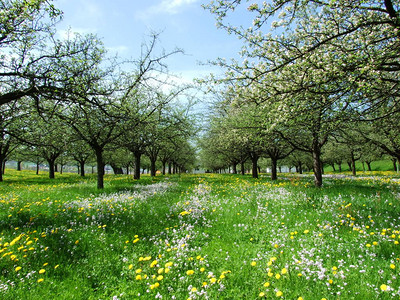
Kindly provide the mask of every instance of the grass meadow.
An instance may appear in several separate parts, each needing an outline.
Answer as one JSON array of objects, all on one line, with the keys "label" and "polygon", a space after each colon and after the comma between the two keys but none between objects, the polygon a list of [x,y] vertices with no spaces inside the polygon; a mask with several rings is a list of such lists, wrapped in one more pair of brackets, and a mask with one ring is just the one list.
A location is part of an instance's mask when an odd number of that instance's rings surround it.
[{"label": "grass meadow", "polygon": [[323,189],[314,188],[312,176],[299,177],[292,175],[272,183],[266,175],[257,180],[247,176],[202,174],[147,177],[135,182],[131,177],[108,175],[105,179],[105,189],[97,192],[94,176],[82,178],[74,174],[57,174],[55,180],[46,179],[47,174],[37,175],[28,171],[16,171],[7,169],[4,182],[0,183],[0,299],[209,299],[400,299],[400,181],[391,173],[375,173],[354,178],[325,178]]}]

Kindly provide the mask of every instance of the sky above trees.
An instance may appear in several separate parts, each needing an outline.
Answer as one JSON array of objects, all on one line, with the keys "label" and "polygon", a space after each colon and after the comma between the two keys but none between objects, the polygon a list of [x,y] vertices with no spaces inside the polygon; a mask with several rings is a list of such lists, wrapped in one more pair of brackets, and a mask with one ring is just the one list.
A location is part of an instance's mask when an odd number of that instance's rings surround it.
[{"label": "sky above trees", "polygon": [[[60,35],[65,35],[69,27],[72,32],[97,34],[104,42],[106,47],[110,52],[126,58],[137,57],[141,46],[151,32],[161,32],[160,36],[161,46],[168,51],[176,47],[183,49],[186,55],[177,55],[169,59],[168,64],[171,72],[178,74],[186,80],[190,81],[194,78],[206,75],[211,71],[216,72],[220,70],[199,64],[221,57],[229,58],[237,56],[241,43],[236,37],[228,35],[225,31],[216,28],[214,16],[200,6],[209,2],[202,0],[151,0],[147,1],[129,0],[54,0],[55,6],[64,12],[63,20],[57,27]],[[242,23],[243,15],[235,16]]]}]

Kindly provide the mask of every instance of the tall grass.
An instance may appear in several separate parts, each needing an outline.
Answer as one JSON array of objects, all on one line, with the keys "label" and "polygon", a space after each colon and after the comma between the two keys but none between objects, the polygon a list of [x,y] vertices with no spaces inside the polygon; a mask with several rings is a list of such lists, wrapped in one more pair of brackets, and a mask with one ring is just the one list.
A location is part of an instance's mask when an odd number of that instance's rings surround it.
[{"label": "tall grass", "polygon": [[400,186],[398,181],[377,177],[350,179],[327,178],[322,189],[313,188],[311,178],[292,177],[274,182],[264,177],[257,179],[233,175],[194,175],[147,177],[135,182],[128,176],[106,176],[104,192],[95,190],[95,178],[89,176],[83,179],[76,175],[64,174],[53,180],[32,173],[7,170],[6,181],[0,184],[0,298],[5,299],[190,299],[323,299],[391,299],[400,296],[399,270],[400,266]]}]

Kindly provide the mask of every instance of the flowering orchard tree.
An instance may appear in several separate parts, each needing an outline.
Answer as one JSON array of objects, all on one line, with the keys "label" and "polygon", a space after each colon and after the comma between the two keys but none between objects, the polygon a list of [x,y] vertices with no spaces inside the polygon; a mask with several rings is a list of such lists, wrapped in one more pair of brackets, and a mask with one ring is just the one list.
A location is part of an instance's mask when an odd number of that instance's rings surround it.
[{"label": "flowering orchard tree", "polygon": [[[384,107],[384,116],[388,116],[399,109],[399,71],[400,27],[399,4],[389,0],[383,1],[303,1],[297,0],[248,3],[248,1],[234,0],[236,1],[212,1],[204,7],[215,14],[218,26],[239,37],[244,42],[241,54],[244,58],[243,62],[219,60],[215,63],[227,69],[225,81],[237,80],[254,87],[259,95],[257,102],[263,105],[270,119],[278,118],[289,129],[281,134],[286,138],[298,149],[312,153],[316,187],[322,185],[322,166],[320,158],[322,148],[327,141],[327,137],[341,125],[350,120],[365,118],[373,112]],[[230,23],[229,15],[244,7],[247,9],[253,22],[247,26]],[[289,133],[302,132],[301,136]]]}]

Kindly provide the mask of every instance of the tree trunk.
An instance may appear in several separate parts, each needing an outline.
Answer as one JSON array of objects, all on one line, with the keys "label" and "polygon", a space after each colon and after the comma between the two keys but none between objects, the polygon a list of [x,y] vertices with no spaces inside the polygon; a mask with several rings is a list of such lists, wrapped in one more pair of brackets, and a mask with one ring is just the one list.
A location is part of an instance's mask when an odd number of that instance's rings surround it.
[{"label": "tree trunk", "polygon": [[392,159],[393,167],[393,169],[396,173],[397,171],[397,159],[395,158]]},{"label": "tree trunk", "polygon": [[352,165],[351,161],[348,161],[347,163],[350,171],[352,171]]},{"label": "tree trunk", "polygon": [[122,167],[118,167],[115,165],[111,165],[112,169],[113,169],[114,175],[119,175],[123,174],[123,172]]},{"label": "tree trunk", "polygon": [[339,172],[342,172],[342,168],[341,163],[338,163],[338,166]]},{"label": "tree trunk", "polygon": [[171,175],[172,173],[172,162],[168,162],[168,174]]},{"label": "tree trunk", "polygon": [[96,156],[97,168],[97,189],[104,189],[104,184],[105,164],[103,160],[103,150],[101,149],[96,149],[95,152]]},{"label": "tree trunk", "polygon": [[332,170],[335,172],[336,171],[335,164],[333,163],[330,165],[332,166]]},{"label": "tree trunk", "polygon": [[84,161],[80,161],[79,164],[80,164],[79,167],[80,171],[80,175],[81,177],[85,177],[85,163]]},{"label": "tree trunk", "polygon": [[136,180],[139,180],[141,175],[140,172],[140,167],[141,155],[143,155],[139,152],[134,152],[135,163],[134,166],[134,174],[133,178]]},{"label": "tree trunk", "polygon": [[58,172],[58,164],[54,163],[54,172]]},{"label": "tree trunk", "polygon": [[237,163],[233,163],[232,166],[232,172],[233,174],[237,174]]},{"label": "tree trunk", "polygon": [[298,166],[299,170],[299,172],[298,170],[299,174],[303,174],[303,171],[302,162],[299,162]]},{"label": "tree trunk", "polygon": [[258,178],[258,167],[257,165],[259,157],[258,155],[253,153],[251,156],[252,166],[252,177],[254,178]]},{"label": "tree trunk", "polygon": [[368,171],[372,171],[371,166],[371,162],[366,162]]},{"label": "tree trunk", "polygon": [[355,176],[356,176],[356,172],[355,159],[354,154],[355,153],[351,152],[351,159],[352,171],[352,175]]},{"label": "tree trunk", "polygon": [[241,175],[245,175],[245,162],[243,161],[239,164],[241,164]]},{"label": "tree trunk", "polygon": [[49,177],[50,179],[54,179],[55,177],[55,160],[51,159],[47,159],[47,161],[49,165]]},{"label": "tree trunk", "polygon": [[321,187],[322,185],[322,166],[320,158],[321,152],[321,150],[317,142],[314,142],[313,145],[312,158],[313,156],[313,166],[314,178],[315,186],[317,187]]},{"label": "tree trunk", "polygon": [[17,164],[17,171],[21,171],[23,169],[21,167],[22,161],[18,161]]},{"label": "tree trunk", "polygon": [[4,181],[3,180],[4,168],[5,170],[4,165],[4,159],[0,154],[0,182]]},{"label": "tree trunk", "polygon": [[271,158],[271,180],[277,180],[277,159],[273,158]]},{"label": "tree trunk", "polygon": [[150,173],[151,177],[155,177],[156,175],[156,161],[155,159],[151,159],[150,162],[151,163],[150,168]]},{"label": "tree trunk", "polygon": [[36,164],[36,175],[39,175],[40,164],[38,161]]},{"label": "tree trunk", "polygon": [[164,159],[162,162],[162,174],[165,175],[166,173],[166,162]]},{"label": "tree trunk", "polygon": [[4,158],[3,157],[2,166],[1,165],[2,169],[1,174],[4,175],[5,173],[5,169],[6,161],[8,161]]},{"label": "tree trunk", "polygon": [[62,163],[60,166],[60,174],[63,174],[63,170],[64,166]]}]

